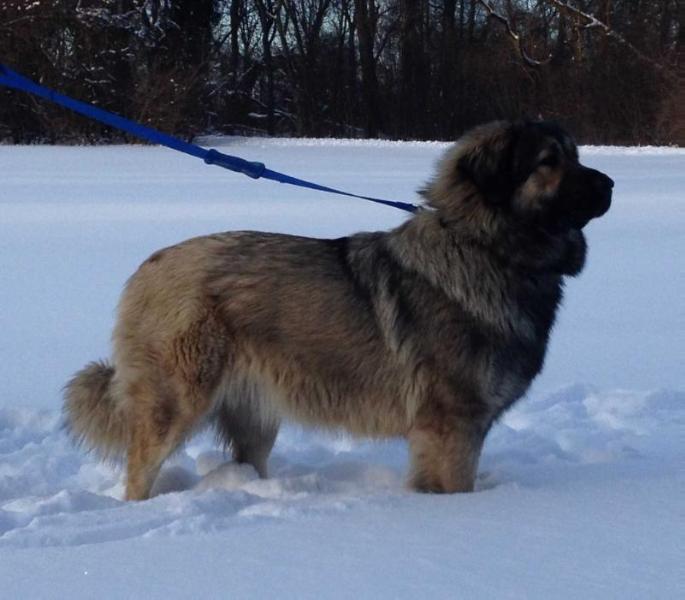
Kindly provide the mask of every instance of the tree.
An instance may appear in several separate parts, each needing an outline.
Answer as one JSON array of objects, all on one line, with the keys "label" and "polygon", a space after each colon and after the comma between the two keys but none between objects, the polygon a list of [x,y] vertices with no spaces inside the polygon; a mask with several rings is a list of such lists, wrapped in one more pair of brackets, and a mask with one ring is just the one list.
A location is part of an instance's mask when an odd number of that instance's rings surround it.
[{"label": "tree", "polygon": [[365,130],[367,137],[377,137],[383,127],[383,123],[379,101],[378,83],[376,71],[376,61],[374,55],[374,44],[377,21],[377,8],[375,0],[355,0],[356,24],[359,42],[359,51],[361,70],[362,91],[364,100],[366,116]]},{"label": "tree", "polygon": [[[542,117],[560,120],[583,141],[610,143],[683,143],[682,9],[676,0],[270,0],[54,0],[47,2],[3,1],[0,5],[0,57],[13,68],[60,91],[172,133],[189,136],[204,132],[317,135],[453,139],[469,126],[495,118]],[[0,137],[17,141],[58,141],[118,140],[122,134],[20,93],[0,89]]]}]

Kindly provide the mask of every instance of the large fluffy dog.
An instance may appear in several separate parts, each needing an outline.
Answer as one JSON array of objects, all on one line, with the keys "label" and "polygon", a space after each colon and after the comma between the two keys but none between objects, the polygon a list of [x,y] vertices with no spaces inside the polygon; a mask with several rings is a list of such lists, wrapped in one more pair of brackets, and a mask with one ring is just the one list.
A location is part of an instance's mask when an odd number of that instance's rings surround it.
[{"label": "large fluffy dog", "polygon": [[396,229],[328,240],[255,232],[224,233],[193,239],[153,254],[130,279],[122,297],[115,331],[113,365],[92,362],[66,386],[65,417],[75,437],[105,455],[127,457],[127,499],[145,499],[164,459],[204,422],[211,421],[237,461],[252,464],[262,477],[282,418],[367,436],[405,436],[411,449],[411,485],[422,492],[472,491],[480,449],[493,420],[522,395],[542,366],[549,334],[561,296],[563,277],[577,275],[584,265],[586,247],[582,227],[609,209],[613,182],[608,176],[579,164],[576,146],[568,135],[552,124],[495,122],[472,130],[447,152],[433,181],[422,191],[427,207]]}]

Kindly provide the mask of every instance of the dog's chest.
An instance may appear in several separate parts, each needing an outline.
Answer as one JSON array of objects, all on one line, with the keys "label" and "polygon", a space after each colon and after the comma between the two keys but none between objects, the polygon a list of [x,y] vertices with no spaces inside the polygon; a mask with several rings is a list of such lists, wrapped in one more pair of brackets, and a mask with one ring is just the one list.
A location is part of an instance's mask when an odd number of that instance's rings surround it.
[{"label": "dog's chest", "polygon": [[496,414],[507,408],[524,394],[532,381],[542,370],[550,333],[561,296],[561,285],[558,277],[540,277],[530,276],[519,280],[508,288],[509,305],[515,307],[505,329],[501,329],[501,335],[492,335],[483,387],[485,400]]}]

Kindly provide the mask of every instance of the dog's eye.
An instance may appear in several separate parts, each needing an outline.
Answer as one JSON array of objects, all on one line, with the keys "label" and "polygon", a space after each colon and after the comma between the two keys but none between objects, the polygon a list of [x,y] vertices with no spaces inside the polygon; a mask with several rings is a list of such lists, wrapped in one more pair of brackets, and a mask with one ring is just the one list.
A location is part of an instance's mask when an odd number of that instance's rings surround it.
[{"label": "dog's eye", "polygon": [[556,167],[559,163],[559,157],[555,154],[550,154],[545,157],[539,161],[538,166]]}]

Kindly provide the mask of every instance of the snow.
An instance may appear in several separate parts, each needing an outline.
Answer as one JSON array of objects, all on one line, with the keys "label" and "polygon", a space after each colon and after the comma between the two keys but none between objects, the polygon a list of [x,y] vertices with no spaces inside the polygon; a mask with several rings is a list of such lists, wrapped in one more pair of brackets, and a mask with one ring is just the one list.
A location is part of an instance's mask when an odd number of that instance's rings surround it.
[{"label": "snow", "polygon": [[[0,433],[0,581],[6,598],[159,598],[218,597],[241,598],[674,598],[685,584],[683,543],[685,465],[685,279],[683,275],[685,151],[671,148],[582,148],[581,157],[617,180],[612,211],[588,227],[589,262],[581,277],[570,281],[544,371],[527,396],[492,430],[484,448],[476,494],[448,496],[416,495],[403,489],[408,454],[403,441],[372,442],[287,426],[281,433],[270,462],[271,479],[259,480],[251,468],[228,463],[208,433],[201,434],[167,462],[149,502],[123,503],[121,471],[73,447],[60,428],[60,389],[71,374],[89,360],[107,356],[117,297],[126,278],[152,251],[194,235],[232,229],[260,229],[326,237],[398,225],[407,214],[368,203],[244,178],[157,147],[42,147],[0,146],[3,180],[0,190]],[[247,159],[264,161],[270,168],[354,192],[412,202],[446,144],[323,140],[210,139],[204,141]]]}]

